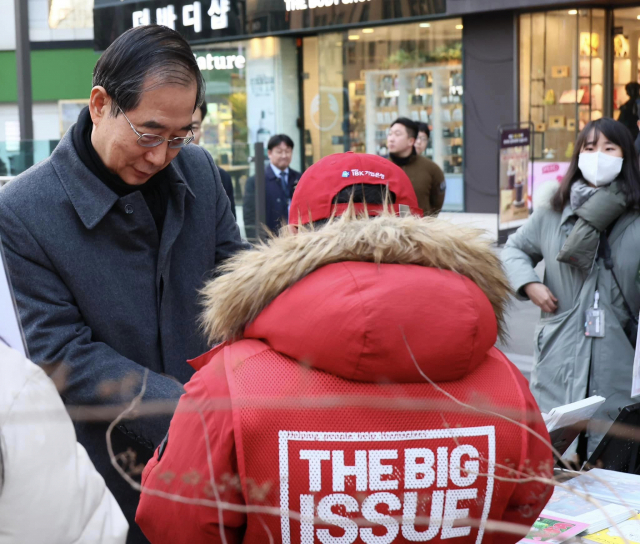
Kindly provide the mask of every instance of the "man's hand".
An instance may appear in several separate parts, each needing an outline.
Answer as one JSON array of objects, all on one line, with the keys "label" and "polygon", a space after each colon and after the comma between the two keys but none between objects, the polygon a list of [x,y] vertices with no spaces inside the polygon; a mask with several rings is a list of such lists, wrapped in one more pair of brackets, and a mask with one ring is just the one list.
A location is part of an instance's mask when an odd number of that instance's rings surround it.
[{"label": "man's hand", "polygon": [[524,290],[531,301],[545,312],[550,313],[554,313],[557,309],[557,298],[552,293],[547,286],[541,283],[533,282],[535,283],[530,283],[524,286]]}]

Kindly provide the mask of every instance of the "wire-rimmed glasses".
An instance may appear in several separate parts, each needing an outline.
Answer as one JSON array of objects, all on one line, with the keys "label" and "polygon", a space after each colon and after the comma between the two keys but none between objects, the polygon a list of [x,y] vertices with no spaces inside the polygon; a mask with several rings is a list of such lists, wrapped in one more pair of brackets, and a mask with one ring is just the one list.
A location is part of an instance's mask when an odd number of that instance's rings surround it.
[{"label": "wire-rimmed glasses", "polygon": [[118,108],[123,115],[138,138],[137,142],[140,146],[150,148],[156,147],[168,140],[168,147],[172,149],[182,148],[190,143],[194,140],[195,136],[192,129],[191,132],[191,136],[183,137],[176,137],[171,139],[167,139],[159,135],[145,133],[141,133],[135,128],[119,105]]}]

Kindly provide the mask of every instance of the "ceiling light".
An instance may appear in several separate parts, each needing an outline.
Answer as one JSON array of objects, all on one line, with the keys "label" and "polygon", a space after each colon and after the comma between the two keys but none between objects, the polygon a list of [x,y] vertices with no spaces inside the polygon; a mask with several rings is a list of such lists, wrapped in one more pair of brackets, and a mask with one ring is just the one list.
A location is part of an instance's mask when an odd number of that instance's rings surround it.
[{"label": "ceiling light", "polygon": [[362,33],[365,34],[372,34],[374,31],[374,29],[368,28],[364,29],[362,29]]},{"label": "ceiling light", "polygon": [[430,28],[430,23],[422,23],[418,26],[420,26],[420,28]]},{"label": "ceiling light", "polygon": [[638,14],[637,19],[640,20],[640,15],[639,16]]},{"label": "ceiling light", "polygon": [[462,30],[464,28],[462,24],[459,24],[455,26],[456,30]]},{"label": "ceiling light", "polygon": [[573,10],[569,10],[568,13],[570,15],[576,15],[578,14],[578,10],[574,9]]},{"label": "ceiling light", "polygon": [[355,41],[360,39],[360,36],[358,35],[349,35],[348,39],[351,41]]}]

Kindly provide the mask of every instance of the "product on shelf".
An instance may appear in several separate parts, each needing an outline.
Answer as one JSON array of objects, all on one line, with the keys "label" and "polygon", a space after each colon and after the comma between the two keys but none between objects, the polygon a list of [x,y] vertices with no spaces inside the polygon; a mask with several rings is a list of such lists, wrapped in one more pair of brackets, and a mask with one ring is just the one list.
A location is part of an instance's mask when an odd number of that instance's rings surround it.
[{"label": "product on shelf", "polygon": [[434,65],[427,67],[364,72],[366,95],[367,93],[365,121],[366,152],[387,155],[386,141],[389,125],[397,117],[407,117],[417,122],[427,123],[433,131],[425,154],[437,163],[448,174],[462,174],[463,118],[462,100],[463,96],[462,71],[459,66]]}]

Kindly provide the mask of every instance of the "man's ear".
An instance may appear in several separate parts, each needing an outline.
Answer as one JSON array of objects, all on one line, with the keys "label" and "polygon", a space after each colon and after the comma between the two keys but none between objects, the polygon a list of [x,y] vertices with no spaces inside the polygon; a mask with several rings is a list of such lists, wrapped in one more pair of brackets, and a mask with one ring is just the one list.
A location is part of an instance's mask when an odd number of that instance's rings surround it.
[{"label": "man's ear", "polygon": [[640,120],[638,120],[637,123],[638,128],[640,129]]},{"label": "man's ear", "polygon": [[94,125],[98,126],[102,120],[109,116],[111,111],[111,105],[112,101],[103,86],[97,86],[92,88],[90,96],[89,109],[92,121]]}]

